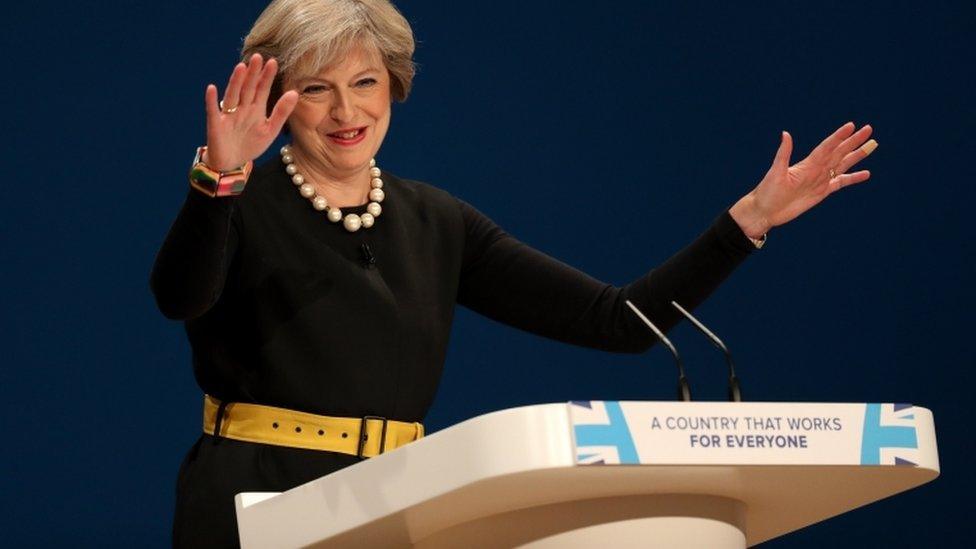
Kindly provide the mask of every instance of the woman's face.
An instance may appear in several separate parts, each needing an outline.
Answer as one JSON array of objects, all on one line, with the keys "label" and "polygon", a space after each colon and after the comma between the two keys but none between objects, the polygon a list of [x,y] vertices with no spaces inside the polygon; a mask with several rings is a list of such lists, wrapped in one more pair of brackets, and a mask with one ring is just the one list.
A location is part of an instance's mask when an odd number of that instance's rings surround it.
[{"label": "woman's face", "polygon": [[373,48],[360,48],[352,49],[339,63],[321,70],[317,75],[299,78],[286,84],[286,88],[296,89],[300,95],[298,103],[288,121],[294,144],[298,149],[299,155],[336,177],[347,177],[366,170],[379,149],[389,127],[391,107],[390,76],[379,53]]}]

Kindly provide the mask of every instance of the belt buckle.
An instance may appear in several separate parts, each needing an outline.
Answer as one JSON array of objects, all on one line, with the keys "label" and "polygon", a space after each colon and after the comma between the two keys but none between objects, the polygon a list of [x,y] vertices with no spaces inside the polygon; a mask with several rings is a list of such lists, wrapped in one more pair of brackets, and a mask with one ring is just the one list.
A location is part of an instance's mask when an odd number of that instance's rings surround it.
[{"label": "belt buckle", "polygon": [[379,454],[383,454],[385,450],[385,438],[389,419],[381,416],[366,415],[361,419],[361,423],[357,456],[360,459],[365,459],[363,452],[368,435],[366,430],[368,420],[378,420],[383,422],[380,443],[380,447]]}]

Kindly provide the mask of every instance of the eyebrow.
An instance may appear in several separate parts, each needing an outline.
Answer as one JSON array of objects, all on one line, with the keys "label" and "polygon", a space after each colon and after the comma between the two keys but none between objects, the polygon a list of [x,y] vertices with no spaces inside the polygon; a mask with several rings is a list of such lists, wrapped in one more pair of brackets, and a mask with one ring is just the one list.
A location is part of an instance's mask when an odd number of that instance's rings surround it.
[{"label": "eyebrow", "polygon": [[[297,83],[305,83],[309,81],[318,81],[323,82],[329,84],[334,84],[328,80],[319,77],[317,76],[311,75],[298,78]],[[352,80],[355,80],[365,75],[372,73],[380,72],[380,69],[372,67],[359,72],[352,77]]]}]

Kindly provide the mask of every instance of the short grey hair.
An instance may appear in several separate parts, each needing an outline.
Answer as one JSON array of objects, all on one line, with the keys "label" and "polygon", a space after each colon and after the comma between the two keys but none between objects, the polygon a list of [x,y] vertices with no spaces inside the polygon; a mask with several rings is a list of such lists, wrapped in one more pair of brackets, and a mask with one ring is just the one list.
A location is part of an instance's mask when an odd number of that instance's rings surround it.
[{"label": "short grey hair", "polygon": [[265,60],[274,57],[280,65],[269,98],[268,112],[283,92],[282,86],[285,81],[315,74],[338,61],[356,46],[373,47],[379,52],[391,77],[391,97],[398,101],[404,101],[409,94],[416,69],[412,57],[416,46],[410,24],[389,0],[274,0],[261,14],[244,40],[241,56],[246,63],[254,53],[260,53]]}]

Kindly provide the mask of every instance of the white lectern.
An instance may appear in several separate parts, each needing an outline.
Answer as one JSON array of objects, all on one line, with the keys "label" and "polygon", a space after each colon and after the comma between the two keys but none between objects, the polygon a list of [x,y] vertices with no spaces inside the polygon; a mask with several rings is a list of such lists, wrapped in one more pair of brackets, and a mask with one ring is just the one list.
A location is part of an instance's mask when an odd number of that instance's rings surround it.
[{"label": "white lectern", "polygon": [[435,548],[522,547],[531,548],[604,547],[678,547],[741,548],[759,543],[935,479],[940,474],[932,413],[923,407],[900,404],[753,403],[576,401],[508,409],[473,418],[416,442],[280,494],[239,494],[236,499],[240,539],[244,549],[272,547],[397,547]]}]

